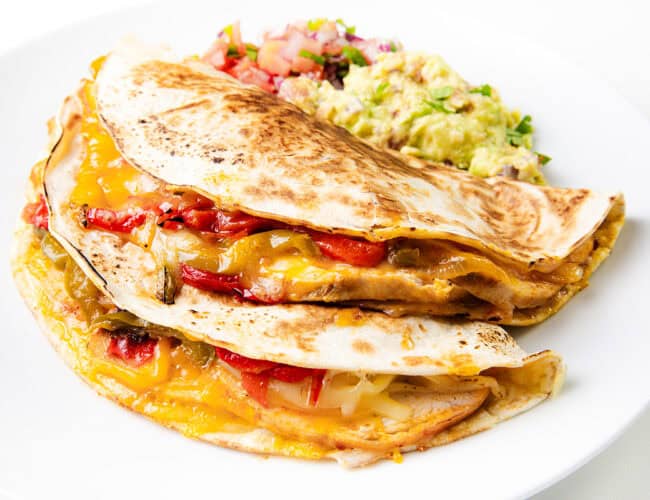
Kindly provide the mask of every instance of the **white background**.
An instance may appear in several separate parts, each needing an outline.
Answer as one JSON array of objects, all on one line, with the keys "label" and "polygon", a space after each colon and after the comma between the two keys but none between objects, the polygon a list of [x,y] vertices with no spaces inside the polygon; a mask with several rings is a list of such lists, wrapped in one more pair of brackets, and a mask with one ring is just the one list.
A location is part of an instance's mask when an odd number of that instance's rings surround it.
[{"label": "white background", "polygon": [[[464,15],[492,25],[494,29],[527,36],[591,72],[595,77],[606,81],[650,119],[650,12],[644,1],[591,2],[547,1],[495,1],[475,0],[458,2],[426,2],[423,12],[432,18],[432,28],[435,28],[435,14],[438,9],[456,16]],[[564,498],[579,499],[614,498],[650,498],[650,415],[648,412],[605,452],[571,476],[539,495],[538,499]],[[134,4],[146,3],[141,1],[113,0],[109,1],[71,0],[44,1],[23,0],[4,4],[0,20],[0,53],[19,45],[23,42],[82,19]],[[461,26],[459,35],[471,36],[471,32],[463,35]],[[638,168],[650,168],[650,162]],[[399,1],[391,3],[398,7]]]}]

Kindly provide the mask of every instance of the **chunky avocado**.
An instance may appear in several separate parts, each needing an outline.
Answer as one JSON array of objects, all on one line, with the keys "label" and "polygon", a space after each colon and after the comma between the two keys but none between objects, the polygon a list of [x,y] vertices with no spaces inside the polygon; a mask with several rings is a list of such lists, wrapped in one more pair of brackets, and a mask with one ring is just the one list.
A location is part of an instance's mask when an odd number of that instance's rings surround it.
[{"label": "chunky avocado", "polygon": [[304,77],[292,79],[284,84],[279,94],[292,101],[305,111],[344,127],[354,134],[378,145],[398,150],[406,154],[430,160],[449,163],[483,178],[500,174],[535,183],[544,183],[540,168],[543,161],[532,150],[532,127],[528,116],[522,118],[518,111],[509,110],[502,102],[497,91],[488,85],[472,87],[439,56],[400,51],[380,54],[375,64],[364,66],[351,65],[342,89],[336,89],[328,82],[316,82]]}]

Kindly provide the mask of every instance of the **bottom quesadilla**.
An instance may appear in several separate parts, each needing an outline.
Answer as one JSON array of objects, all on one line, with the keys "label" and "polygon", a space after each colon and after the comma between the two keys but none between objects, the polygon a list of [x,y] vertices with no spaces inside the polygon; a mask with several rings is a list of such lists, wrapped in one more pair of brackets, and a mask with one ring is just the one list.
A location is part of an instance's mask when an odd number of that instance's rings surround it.
[{"label": "bottom quesadilla", "polygon": [[[48,337],[67,362],[93,389],[130,409],[189,436],[234,449],[312,459],[334,459],[347,466],[364,465],[405,452],[444,444],[486,429],[543,401],[558,390],[563,378],[563,365],[558,355],[547,350],[528,357],[500,327],[487,324],[418,320],[419,332],[411,332],[411,318],[382,318],[383,314],[316,306],[238,306],[253,315],[286,317],[287,331],[263,332],[275,339],[261,338],[258,324],[245,325],[251,340],[248,345],[228,343],[223,338],[188,334],[189,330],[155,324],[115,306],[114,300],[96,287],[97,277],[78,266],[81,253],[71,257],[48,230],[48,209],[32,195],[24,215],[29,224],[21,221],[16,232],[12,266],[18,288]],[[312,345],[297,350],[290,341],[292,311],[304,311],[316,318],[336,314],[335,324],[322,324],[324,338],[331,341],[342,330],[359,359],[343,360],[334,370],[334,351],[322,351],[317,333]],[[358,362],[363,371],[355,371],[341,366]],[[229,306],[236,318],[237,304]],[[365,326],[354,326],[361,316]],[[401,347],[394,353],[394,338]],[[333,346],[345,352],[346,345]]]}]

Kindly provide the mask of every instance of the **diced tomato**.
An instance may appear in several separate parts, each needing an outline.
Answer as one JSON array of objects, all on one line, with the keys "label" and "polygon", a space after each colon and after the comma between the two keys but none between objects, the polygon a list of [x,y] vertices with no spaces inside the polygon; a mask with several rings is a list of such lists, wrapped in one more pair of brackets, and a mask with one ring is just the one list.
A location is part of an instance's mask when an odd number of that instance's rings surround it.
[{"label": "diced tomato", "polygon": [[250,396],[264,407],[268,407],[268,399],[267,399],[269,380],[269,376],[264,373],[259,374],[246,372],[242,372],[241,375],[243,388],[248,394]]},{"label": "diced tomato", "polygon": [[258,65],[247,58],[240,58],[236,65],[226,71],[243,83],[255,85],[268,92],[273,93],[275,90],[273,83],[271,74],[257,66]]},{"label": "diced tomato", "polygon": [[23,210],[22,214],[23,218],[26,222],[35,226],[35,227],[47,230],[48,226],[49,217],[47,205],[44,196],[41,194],[38,201],[26,205]]},{"label": "diced tomato", "polygon": [[323,386],[326,370],[320,369],[313,369],[310,391],[309,396],[309,401],[311,406],[316,406]]},{"label": "diced tomato", "polygon": [[347,45],[347,41],[343,39],[337,39],[330,42],[326,42],[323,47],[323,53],[330,55],[340,55],[344,46]]},{"label": "diced tomato", "polygon": [[292,31],[288,36],[287,43],[281,52],[282,57],[290,61],[294,61],[298,57],[300,52],[304,50],[310,53],[318,56],[322,54],[323,48],[323,44],[317,40],[309,37],[299,31]]},{"label": "diced tomato", "polygon": [[236,292],[241,294],[241,285],[239,276],[235,275],[229,275],[213,273],[208,271],[198,269],[181,262],[181,277],[184,283],[199,289],[207,291],[226,293]]},{"label": "diced tomato", "polygon": [[223,348],[215,347],[216,355],[223,361],[233,367],[243,372],[258,374],[278,366],[275,362],[250,358],[243,356]]},{"label": "diced tomato", "polygon": [[322,65],[320,65],[311,59],[301,56],[297,56],[293,61],[291,65],[291,70],[295,72],[303,74],[308,73],[316,72],[320,68],[322,71]]},{"label": "diced tomato", "polygon": [[116,357],[135,367],[139,367],[148,362],[154,357],[156,347],[158,340],[151,337],[125,333],[127,334],[112,334],[107,350],[108,354]]},{"label": "diced tomato", "polygon": [[324,255],[336,260],[342,261],[356,266],[367,267],[372,267],[377,265],[386,257],[386,246],[385,242],[373,242],[352,238],[337,234],[332,234],[315,231],[309,231],[308,233]]},{"label": "diced tomato", "polygon": [[122,211],[116,211],[108,209],[98,208],[89,208],[86,212],[86,220],[89,225],[116,232],[129,233],[136,227],[141,226],[146,220],[146,213],[142,211],[132,211],[128,210]]},{"label": "diced tomato", "polygon": [[287,43],[285,40],[266,40],[259,49],[257,58],[257,62],[260,68],[272,75],[285,77],[289,75],[291,70],[291,63],[280,55],[283,49],[286,47]]}]

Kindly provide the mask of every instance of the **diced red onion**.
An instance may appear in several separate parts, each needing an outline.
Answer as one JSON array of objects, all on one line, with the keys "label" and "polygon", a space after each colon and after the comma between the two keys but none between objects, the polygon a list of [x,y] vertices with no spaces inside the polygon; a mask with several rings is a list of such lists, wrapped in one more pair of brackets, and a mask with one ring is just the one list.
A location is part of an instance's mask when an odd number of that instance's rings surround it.
[{"label": "diced red onion", "polygon": [[392,50],[391,48],[391,44],[387,42],[383,42],[379,44],[378,49],[381,52],[391,52]]},{"label": "diced red onion", "polygon": [[350,42],[357,41],[363,41],[364,39],[351,33],[346,32],[345,35],[345,39]]}]

